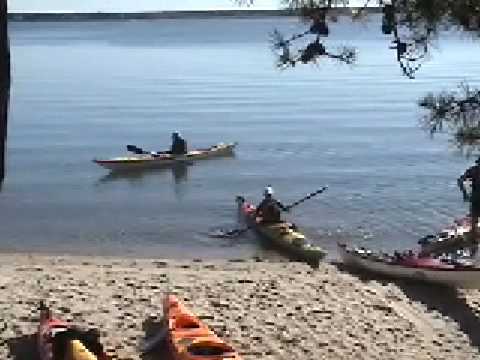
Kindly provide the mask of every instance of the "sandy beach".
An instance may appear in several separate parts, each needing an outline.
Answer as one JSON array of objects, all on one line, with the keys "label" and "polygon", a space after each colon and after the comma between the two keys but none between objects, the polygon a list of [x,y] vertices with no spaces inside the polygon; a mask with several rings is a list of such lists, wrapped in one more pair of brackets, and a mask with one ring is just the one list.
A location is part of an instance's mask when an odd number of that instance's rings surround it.
[{"label": "sandy beach", "polygon": [[58,316],[101,330],[102,341],[114,359],[161,359],[160,354],[155,352],[146,357],[141,356],[136,348],[155,328],[161,317],[163,296],[167,291],[176,294],[223,338],[236,347],[244,359],[385,359],[478,359],[480,321],[476,316],[480,301],[480,293],[476,291],[458,291],[422,285],[397,283],[360,278],[326,263],[315,269],[299,263],[271,263],[255,261],[179,261],[9,254],[0,255],[0,359],[36,359],[32,337],[38,324],[38,303],[44,298]]}]

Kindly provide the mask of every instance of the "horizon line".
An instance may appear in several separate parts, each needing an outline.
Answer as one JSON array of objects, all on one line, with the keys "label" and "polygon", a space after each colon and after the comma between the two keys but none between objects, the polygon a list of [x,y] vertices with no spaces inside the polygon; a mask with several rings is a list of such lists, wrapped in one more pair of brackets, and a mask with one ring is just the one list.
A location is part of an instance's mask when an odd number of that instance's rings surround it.
[{"label": "horizon line", "polygon": [[[141,10],[135,11],[131,10],[123,11],[105,11],[101,10],[93,11],[84,11],[62,10],[33,11],[21,10],[9,10],[8,14],[146,14],[179,13],[185,12],[188,13],[223,12],[258,12],[262,11],[269,12],[292,12],[296,10],[285,8],[274,9],[260,8],[246,8],[244,9],[216,9],[188,10],[184,9],[176,10]],[[360,9],[363,7],[351,6],[337,6],[336,9]],[[375,8],[379,6],[368,6],[368,8]]]}]

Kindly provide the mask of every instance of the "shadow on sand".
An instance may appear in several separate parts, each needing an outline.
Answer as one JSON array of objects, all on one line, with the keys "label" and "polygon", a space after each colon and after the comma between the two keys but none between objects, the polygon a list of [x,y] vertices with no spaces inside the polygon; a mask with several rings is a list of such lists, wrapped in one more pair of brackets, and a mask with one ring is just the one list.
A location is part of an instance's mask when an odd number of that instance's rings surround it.
[{"label": "shadow on sand", "polygon": [[[143,360],[173,360],[171,356],[167,350],[166,343],[165,339],[158,343],[147,353],[141,355],[140,358]],[[152,339],[157,335],[162,332],[165,326],[163,322],[156,319],[148,318],[142,323],[142,328],[145,333],[145,341],[147,342]]]},{"label": "shadow on sand", "polygon": [[9,346],[10,353],[14,360],[40,360],[37,350],[37,338],[35,333],[30,335],[24,335],[20,337],[7,340],[8,348]]},{"label": "shadow on sand", "polygon": [[420,302],[426,306],[428,310],[435,310],[455,321],[459,326],[460,330],[468,336],[471,344],[480,350],[480,318],[477,314],[479,310],[476,310],[469,305],[461,292],[454,288],[433,284],[424,283],[413,281],[394,279],[348,267],[341,263],[333,263],[340,271],[347,272],[357,277],[364,282],[375,280],[385,285],[391,283],[397,285],[404,293],[407,297],[413,301]]}]

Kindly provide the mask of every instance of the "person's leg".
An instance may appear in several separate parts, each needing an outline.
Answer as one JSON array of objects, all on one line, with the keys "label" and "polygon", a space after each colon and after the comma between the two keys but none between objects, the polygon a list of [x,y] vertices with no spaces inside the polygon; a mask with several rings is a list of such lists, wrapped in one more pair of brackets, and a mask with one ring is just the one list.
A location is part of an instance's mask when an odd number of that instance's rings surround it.
[{"label": "person's leg", "polygon": [[472,256],[476,256],[478,251],[478,223],[480,212],[480,207],[476,204],[472,203],[471,210],[471,229],[470,234],[471,250]]}]

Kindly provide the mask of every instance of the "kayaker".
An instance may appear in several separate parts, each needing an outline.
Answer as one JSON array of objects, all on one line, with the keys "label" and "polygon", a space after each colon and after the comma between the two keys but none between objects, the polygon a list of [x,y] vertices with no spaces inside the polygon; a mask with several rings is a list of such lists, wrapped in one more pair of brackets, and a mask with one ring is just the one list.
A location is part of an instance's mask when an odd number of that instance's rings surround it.
[{"label": "kayaker", "polygon": [[179,132],[173,132],[172,135],[172,142],[171,149],[170,153],[174,155],[183,155],[187,153],[187,145],[186,141],[182,138]]},{"label": "kayaker", "polygon": [[281,210],[285,211],[289,211],[289,208],[283,205],[282,203],[275,199],[273,197],[274,192],[272,187],[269,184],[264,191],[264,198],[261,203],[257,206],[256,211],[256,216],[261,218],[261,222],[268,223],[275,223],[281,221]]},{"label": "kayaker", "polygon": [[[459,177],[457,181],[459,187],[463,195],[464,201],[470,201],[470,218],[471,222],[470,241],[472,243],[471,252],[472,250],[472,255],[476,255],[478,248],[478,222],[480,214],[480,157],[475,161],[475,165],[467,169],[464,174]],[[465,180],[471,180],[471,194],[472,195],[468,196],[465,186]]]}]

